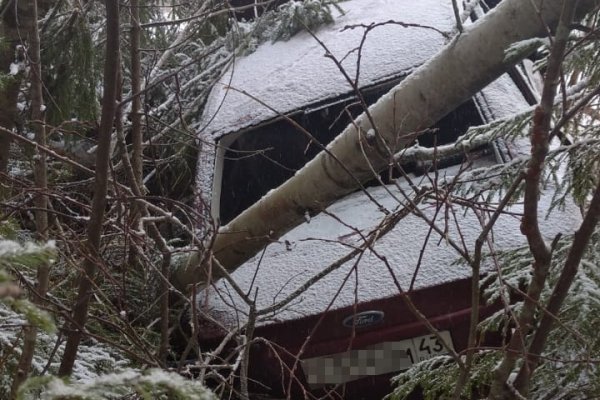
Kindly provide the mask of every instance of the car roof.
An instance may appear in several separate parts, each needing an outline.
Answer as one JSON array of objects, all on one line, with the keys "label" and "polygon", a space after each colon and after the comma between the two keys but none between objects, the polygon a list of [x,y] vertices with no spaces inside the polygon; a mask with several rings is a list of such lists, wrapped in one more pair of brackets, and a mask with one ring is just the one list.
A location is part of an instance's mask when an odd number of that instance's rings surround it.
[{"label": "car roof", "polygon": [[[224,135],[242,130],[278,117],[278,113],[289,114],[312,105],[334,100],[352,93],[352,89],[333,61],[325,56],[326,50],[307,32],[300,32],[287,41],[261,44],[253,53],[237,59],[211,91],[201,117],[194,126],[202,139],[217,139]],[[441,32],[450,32],[454,25],[451,1],[444,2],[437,0],[354,0],[339,3],[346,14],[336,16],[334,23],[320,27],[314,34],[326,45],[329,52],[338,59],[351,77],[355,75],[359,46],[364,33],[362,28],[344,29],[348,26],[392,21],[420,25],[407,27],[391,23],[380,26],[370,31],[364,44],[361,57],[359,87],[366,87],[397,79],[406,75],[433,55],[448,41]]]}]

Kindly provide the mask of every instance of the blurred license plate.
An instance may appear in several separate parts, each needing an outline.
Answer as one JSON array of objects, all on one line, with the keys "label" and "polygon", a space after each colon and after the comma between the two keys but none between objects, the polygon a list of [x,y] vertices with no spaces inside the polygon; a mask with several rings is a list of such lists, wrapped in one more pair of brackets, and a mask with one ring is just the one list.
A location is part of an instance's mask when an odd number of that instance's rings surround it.
[{"label": "blurred license plate", "polygon": [[[379,375],[408,369],[412,364],[431,358],[438,355],[447,354],[446,350],[435,335],[431,334],[404,340],[391,342],[384,342],[359,350],[352,350],[345,352],[331,355],[312,358],[302,360],[302,367],[310,387],[317,387],[329,384],[340,384],[358,379],[367,376]],[[448,331],[443,331],[439,334],[453,350],[453,344]]]}]

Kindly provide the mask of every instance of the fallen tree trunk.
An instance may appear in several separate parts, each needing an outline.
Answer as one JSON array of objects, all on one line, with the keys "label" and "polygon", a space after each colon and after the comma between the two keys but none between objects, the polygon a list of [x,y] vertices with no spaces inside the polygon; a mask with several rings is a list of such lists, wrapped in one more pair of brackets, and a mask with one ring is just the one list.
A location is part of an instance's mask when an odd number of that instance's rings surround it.
[{"label": "fallen tree trunk", "polygon": [[[516,42],[547,35],[547,29],[555,26],[561,14],[563,0],[505,0],[492,12],[464,31],[435,56],[371,106],[368,111],[370,119],[365,112],[343,131],[328,147],[329,152],[322,152],[281,186],[264,197],[221,229],[215,239],[212,249],[214,256],[230,273],[267,245],[304,221],[306,213],[316,214],[338,199],[357,189],[360,184],[373,178],[373,171],[380,171],[389,165],[392,155],[411,141],[410,134],[429,127],[500,76],[512,65],[529,55],[525,52],[506,58],[506,50]],[[174,270],[173,284],[180,289],[204,280],[207,276],[206,265],[201,264],[199,254],[195,254]],[[594,8],[596,0],[579,1],[577,13],[582,16]],[[214,269],[210,272],[213,280],[223,275]],[[366,138],[376,132],[376,142]]]}]

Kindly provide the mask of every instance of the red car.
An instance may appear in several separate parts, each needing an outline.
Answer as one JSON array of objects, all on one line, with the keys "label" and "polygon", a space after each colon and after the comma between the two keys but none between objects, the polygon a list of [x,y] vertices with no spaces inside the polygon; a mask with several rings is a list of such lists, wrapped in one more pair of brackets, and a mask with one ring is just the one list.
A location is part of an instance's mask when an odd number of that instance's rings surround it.
[{"label": "red car", "polygon": [[[223,279],[197,294],[201,317],[199,335],[201,351],[209,352],[228,342],[217,356],[233,365],[239,353],[235,336],[253,328],[249,370],[251,392],[283,397],[380,398],[390,391],[390,377],[424,359],[454,351],[459,353],[466,348],[471,306],[471,268],[454,262],[461,257],[451,242],[472,247],[481,228],[481,214],[457,204],[444,204],[437,199],[420,199],[418,216],[410,202],[421,187],[464,173],[465,183],[477,168],[506,162],[527,149],[522,144],[496,141],[466,153],[456,152],[433,163],[413,160],[405,153],[403,168],[413,184],[389,171],[378,176],[366,191],[353,193],[293,230],[237,269],[230,280]],[[328,48],[324,49],[308,32],[299,33],[288,41],[262,44],[252,54],[238,59],[213,90],[197,127],[203,143],[198,165],[200,194],[214,218],[224,224],[291,176],[321,149],[297,129],[299,124],[326,145],[363,109],[338,67],[325,53],[334,56],[353,78],[358,64],[357,53],[364,31],[359,24],[385,23],[369,32],[360,57],[359,88],[367,103],[372,103],[440,49],[448,40],[441,32],[453,31],[454,19],[451,2],[398,0],[351,1],[340,3],[346,13],[314,33]],[[535,98],[534,81],[524,64],[506,74],[437,123],[433,130],[416,139],[420,148],[452,144],[472,126],[481,125],[526,109]],[[514,206],[496,223],[493,246],[499,250],[524,243],[519,231],[519,206]],[[562,215],[548,218],[542,226],[549,238],[561,231],[572,231],[579,217],[566,218]],[[386,21],[392,20],[437,28],[406,28]],[[442,227],[443,235],[431,230],[424,217]],[[494,181],[473,182],[485,193]],[[481,317],[496,311],[493,306],[483,306]],[[243,298],[254,300],[254,308]]]}]

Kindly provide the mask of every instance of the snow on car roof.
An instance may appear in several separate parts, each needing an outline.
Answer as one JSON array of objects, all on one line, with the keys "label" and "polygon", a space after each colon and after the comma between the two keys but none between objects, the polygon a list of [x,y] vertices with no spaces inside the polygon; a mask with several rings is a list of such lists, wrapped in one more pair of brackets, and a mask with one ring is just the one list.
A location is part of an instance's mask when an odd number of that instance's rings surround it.
[{"label": "snow on car roof", "polygon": [[[295,319],[324,312],[332,302],[330,311],[362,302],[394,296],[399,294],[387,265],[405,291],[408,287],[419,264],[414,289],[430,287],[470,276],[470,267],[454,264],[460,256],[435,231],[425,246],[430,226],[416,215],[408,215],[374,245],[374,251],[365,251],[362,257],[356,257],[319,281],[271,318],[257,323],[261,325]],[[379,225],[385,215],[363,192],[356,192],[339,201],[320,214],[294,229],[236,270],[231,276],[244,292],[256,295],[256,308],[260,310],[284,299],[312,277],[362,244],[361,234],[365,236]],[[219,281],[198,297],[206,310],[230,328],[245,322],[248,308],[225,279]],[[519,231],[521,205],[513,205],[497,222],[493,231],[494,249],[505,249],[525,244],[525,240]],[[581,219],[576,206],[570,205],[563,211],[553,213],[541,222],[543,235],[550,240],[559,232],[572,233]],[[463,238],[471,250],[481,229],[479,221],[474,212],[455,208]],[[399,206],[394,197],[403,198],[396,186],[368,188],[371,195],[390,212]],[[453,219],[446,225],[443,220],[445,214],[442,210],[437,221],[440,227],[448,229],[448,237],[460,244],[461,239]],[[550,205],[551,189],[541,199],[541,213]],[[434,215],[435,204],[430,202],[422,207],[430,219]],[[357,276],[352,273],[352,267],[357,264]],[[424,247],[421,265],[418,259]],[[381,257],[385,258],[388,264],[383,262]]]},{"label": "snow on car roof", "polygon": [[[312,104],[352,93],[352,89],[333,61],[325,56],[325,50],[306,32],[300,32],[288,41],[262,44],[252,54],[238,59],[213,88],[197,127],[201,137],[217,139],[225,134],[238,131],[276,117],[278,113],[287,114]],[[321,27],[314,33],[327,47],[329,52],[340,61],[350,76],[354,77],[357,61],[357,50],[363,36],[363,28],[343,29],[347,26],[392,21],[421,25],[421,27],[406,27],[396,24],[388,24],[376,27],[367,36],[361,56],[359,86],[364,87],[403,76],[435,54],[444,44],[446,39],[441,33],[426,27],[433,27],[444,32],[452,30],[454,23],[451,2],[436,0],[356,0],[339,3],[346,14],[336,17],[333,24]],[[270,109],[254,99],[258,99],[276,111]]]}]

